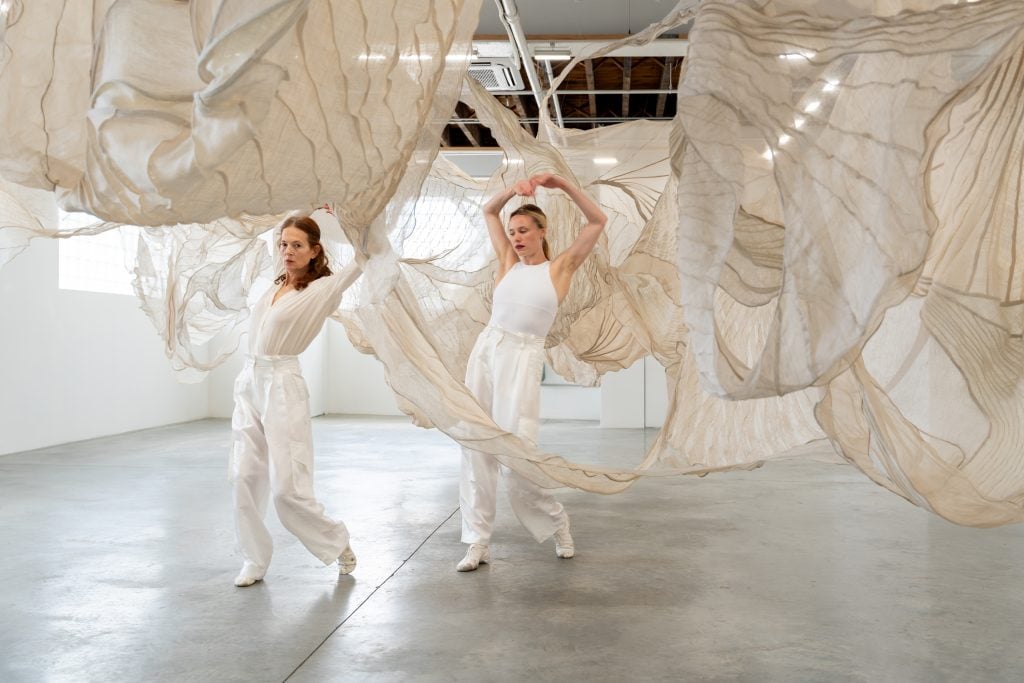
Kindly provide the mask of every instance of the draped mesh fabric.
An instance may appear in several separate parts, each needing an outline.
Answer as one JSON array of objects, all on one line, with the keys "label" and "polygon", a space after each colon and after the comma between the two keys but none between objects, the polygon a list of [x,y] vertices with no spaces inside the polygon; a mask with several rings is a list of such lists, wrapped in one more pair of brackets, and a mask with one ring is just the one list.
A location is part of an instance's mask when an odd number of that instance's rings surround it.
[{"label": "draped mesh fabric", "polygon": [[[351,253],[366,263],[364,277],[348,292],[338,316],[356,347],[378,356],[403,410],[475,450],[488,453],[541,484],[613,493],[648,472],[691,472],[752,466],[822,436],[874,481],[954,522],[985,527],[1024,519],[1024,242],[1020,234],[1024,120],[1024,4],[1018,2],[683,0],[660,23],[620,43],[642,43],[694,17],[674,122],[637,121],[585,131],[559,129],[543,114],[536,138],[464,71],[480,1],[98,1],[1,4],[0,264],[35,236],[62,236],[35,207],[29,188],[53,193],[64,208],[89,212],[103,220],[91,232],[120,224],[150,225],[140,242],[136,290],[175,367],[195,379],[234,350],[252,282],[270,266],[261,235],[286,211],[334,203]],[[488,317],[494,272],[479,206],[491,193],[540,170],[573,178],[602,205],[610,220],[598,247],[577,274],[546,344],[549,363],[561,374],[586,385],[649,354],[666,368],[670,401],[665,424],[650,451],[617,468],[569,462],[497,429],[461,383],[469,350]],[[506,153],[506,162],[490,180],[474,181],[437,155],[441,129],[460,98],[472,107]],[[569,245],[584,219],[564,194],[539,192],[555,253]],[[155,23],[166,33],[158,44],[146,37]]]},{"label": "draped mesh fabric", "polygon": [[[844,456],[880,484],[954,521],[982,526],[1021,520],[1024,498],[1022,343],[1022,247],[1020,241],[1022,146],[1021,62],[1024,48],[1024,4],[1011,2],[916,3],[907,11],[881,16],[827,16],[828,3],[801,3],[799,21],[778,4],[704,2],[694,27],[679,103],[680,134],[672,156],[679,173],[680,290],[692,354],[705,389],[737,399],[823,387],[826,393],[816,409],[817,419]],[[739,321],[719,309],[723,296],[744,301],[743,282],[755,283],[749,262],[730,258],[751,226],[782,228],[776,254],[781,264],[768,331],[744,311]],[[762,345],[750,354],[750,333],[765,333]]]}]

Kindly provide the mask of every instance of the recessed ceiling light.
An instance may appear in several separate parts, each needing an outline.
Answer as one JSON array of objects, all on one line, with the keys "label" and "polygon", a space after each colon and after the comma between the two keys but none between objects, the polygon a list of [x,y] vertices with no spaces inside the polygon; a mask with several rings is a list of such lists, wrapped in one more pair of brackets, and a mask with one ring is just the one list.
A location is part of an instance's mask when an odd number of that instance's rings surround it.
[{"label": "recessed ceiling light", "polygon": [[572,58],[572,54],[570,50],[566,49],[552,48],[533,48],[533,58],[538,61],[566,61]]}]

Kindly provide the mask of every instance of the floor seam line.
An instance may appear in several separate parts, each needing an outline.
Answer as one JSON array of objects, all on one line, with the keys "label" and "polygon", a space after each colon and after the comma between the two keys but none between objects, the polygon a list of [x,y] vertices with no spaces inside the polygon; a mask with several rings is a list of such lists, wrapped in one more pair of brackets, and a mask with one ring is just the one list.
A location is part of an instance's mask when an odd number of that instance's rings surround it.
[{"label": "floor seam line", "polygon": [[350,619],[388,582],[392,579],[446,523],[452,519],[459,508],[455,508],[441,523],[437,525],[389,575],[379,584],[340,622],[336,625],[308,655],[283,679],[282,683],[287,683],[310,658]]}]

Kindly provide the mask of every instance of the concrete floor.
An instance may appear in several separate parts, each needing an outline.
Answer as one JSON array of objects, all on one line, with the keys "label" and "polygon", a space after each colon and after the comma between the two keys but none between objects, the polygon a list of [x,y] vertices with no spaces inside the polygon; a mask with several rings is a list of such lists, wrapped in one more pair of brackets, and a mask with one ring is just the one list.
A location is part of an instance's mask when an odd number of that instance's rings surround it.
[{"label": "concrete floor", "polygon": [[[0,457],[0,681],[654,681],[1024,681],[1024,527],[978,530],[955,527],[878,488],[851,468],[809,460],[784,461],[756,470],[697,478],[647,479],[620,496],[605,497],[568,491],[561,495],[573,515],[578,556],[558,561],[550,544],[536,545],[501,507],[492,565],[464,575],[453,570],[464,549],[458,541],[457,449],[439,433],[410,427],[404,420],[328,417],[313,421],[318,443],[317,489],[328,510],[348,523],[360,564],[354,576],[339,579],[272,521],[277,551],[266,581],[250,589],[235,589],[231,582],[241,562],[234,547],[227,475],[227,421],[207,420]],[[588,423],[545,423],[541,444],[582,459],[635,463],[653,435],[639,430],[602,430]]]}]

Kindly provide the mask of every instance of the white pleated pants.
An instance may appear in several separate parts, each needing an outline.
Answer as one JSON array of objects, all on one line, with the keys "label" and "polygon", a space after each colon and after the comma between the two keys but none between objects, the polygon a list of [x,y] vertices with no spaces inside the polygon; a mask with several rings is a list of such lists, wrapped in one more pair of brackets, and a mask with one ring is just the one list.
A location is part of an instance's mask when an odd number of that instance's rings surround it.
[{"label": "white pleated pants", "polygon": [[272,538],[264,522],[267,505],[271,492],[278,517],[285,528],[297,537],[310,552],[326,564],[334,562],[349,543],[349,533],[344,523],[327,517],[313,490],[313,452],[308,390],[295,356],[275,356],[249,359],[235,382],[234,395],[232,468],[237,539],[246,563],[244,572],[262,578],[270,562],[273,550]]},{"label": "white pleated pants", "polygon": [[[468,362],[466,385],[499,427],[535,443],[538,432],[540,389],[544,358],[544,338],[513,333],[488,325],[477,340]],[[489,545],[497,506],[497,486],[499,474],[505,483],[512,509],[521,523],[538,542],[543,542],[565,524],[566,516],[563,508],[550,491],[542,488],[483,453],[463,448],[460,483],[460,508],[462,519],[462,542]]]}]

